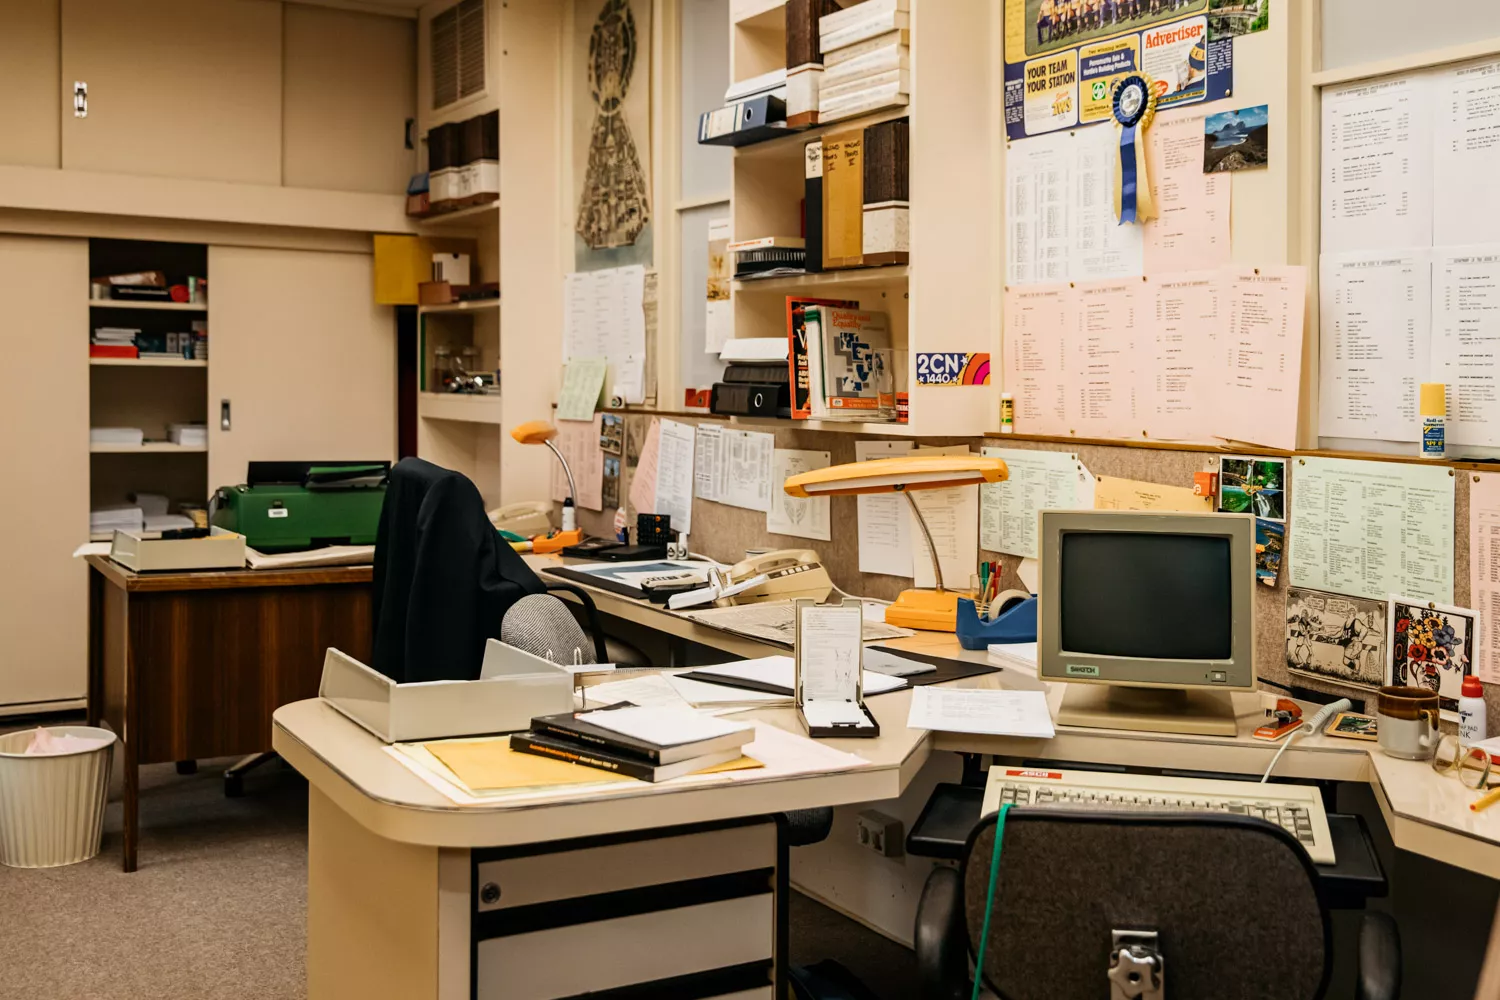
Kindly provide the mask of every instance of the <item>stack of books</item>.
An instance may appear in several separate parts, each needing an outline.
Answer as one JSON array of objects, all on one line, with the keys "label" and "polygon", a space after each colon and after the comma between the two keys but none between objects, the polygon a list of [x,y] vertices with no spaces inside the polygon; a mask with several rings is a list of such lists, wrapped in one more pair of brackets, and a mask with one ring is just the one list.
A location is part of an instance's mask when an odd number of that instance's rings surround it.
[{"label": "stack of books", "polygon": [[807,260],[806,241],[803,237],[773,236],[749,239],[729,243],[726,249],[734,258],[734,279],[739,280],[795,275],[805,273]]},{"label": "stack of books", "polygon": [[895,372],[886,367],[894,364],[888,314],[840,305],[816,304],[805,300],[794,316],[790,338],[788,364],[793,386],[793,419],[891,421],[895,419]]},{"label": "stack of books", "polygon": [[90,514],[90,531],[92,535],[111,534],[116,530],[133,531],[138,532],[144,529],[144,516],[140,507],[131,505],[115,505],[92,510]]},{"label": "stack of books", "polygon": [[169,440],[173,443],[181,446],[196,447],[207,447],[207,429],[206,424],[196,423],[173,423],[168,426]]},{"label": "stack of books", "polygon": [[658,782],[735,762],[742,756],[742,748],[754,739],[754,727],[695,712],[689,708],[646,708],[623,704],[604,709],[532,718],[530,731],[510,737],[510,750],[560,760],[650,782]]},{"label": "stack of books", "polygon": [[99,327],[94,330],[90,342],[90,357],[111,358],[137,358],[139,353],[135,341],[137,336],[141,333],[140,329],[133,328]]},{"label": "stack of books", "polygon": [[910,85],[909,42],[909,0],[867,0],[819,18],[819,35],[823,66],[818,93],[818,121],[823,123],[909,103]]}]

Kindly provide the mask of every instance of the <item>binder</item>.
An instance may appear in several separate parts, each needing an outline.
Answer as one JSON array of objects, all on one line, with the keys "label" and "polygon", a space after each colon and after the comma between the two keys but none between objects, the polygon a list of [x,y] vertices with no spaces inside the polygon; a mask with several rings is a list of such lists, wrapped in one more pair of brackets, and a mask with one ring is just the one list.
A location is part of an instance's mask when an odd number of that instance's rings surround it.
[{"label": "binder", "polygon": [[804,146],[804,214],[803,225],[806,254],[805,269],[809,272],[822,272],[824,255],[823,246],[823,145],[821,139],[815,139]]},{"label": "binder", "polygon": [[904,264],[909,262],[909,119],[899,119],[870,126],[865,130],[864,195],[862,226],[862,253],[866,265]]},{"label": "binder", "polygon": [[864,130],[854,130],[824,136],[822,151],[823,189],[823,265],[827,269],[863,266],[864,148]]},{"label": "binder", "polygon": [[742,146],[787,134],[789,130],[786,121],[786,101],[771,95],[760,95],[700,115],[698,140],[701,145]]}]

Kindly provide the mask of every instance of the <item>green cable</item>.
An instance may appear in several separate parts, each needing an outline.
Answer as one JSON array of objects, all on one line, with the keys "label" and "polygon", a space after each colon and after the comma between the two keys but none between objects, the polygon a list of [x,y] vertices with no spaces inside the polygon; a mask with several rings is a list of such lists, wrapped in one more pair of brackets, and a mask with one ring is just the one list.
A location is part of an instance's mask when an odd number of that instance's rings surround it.
[{"label": "green cable", "polygon": [[989,933],[994,901],[1003,834],[1007,814],[1012,805],[1008,803],[1001,806],[997,815],[984,919],[975,962],[975,976],[970,1000],[979,1000],[982,991],[984,955]]}]

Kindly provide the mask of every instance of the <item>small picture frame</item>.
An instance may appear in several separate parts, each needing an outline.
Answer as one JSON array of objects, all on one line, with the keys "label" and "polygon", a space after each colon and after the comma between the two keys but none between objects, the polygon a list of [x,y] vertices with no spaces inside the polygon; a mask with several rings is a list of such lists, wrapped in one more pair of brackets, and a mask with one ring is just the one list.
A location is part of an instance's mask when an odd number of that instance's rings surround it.
[{"label": "small picture frame", "polygon": [[880,735],[880,726],[864,702],[862,676],[863,606],[857,599],[821,605],[810,599],[797,599],[795,603],[795,698],[800,722],[809,735],[816,738],[873,738]]},{"label": "small picture frame", "polygon": [[1378,741],[1378,719],[1374,716],[1351,712],[1343,712],[1336,715],[1325,728],[1324,733],[1330,736],[1369,741]]},{"label": "small picture frame", "polygon": [[1385,684],[1426,688],[1439,694],[1442,719],[1457,722],[1458,701],[1463,678],[1473,673],[1477,665],[1477,638],[1482,628],[1479,611],[1392,595],[1388,603]]}]

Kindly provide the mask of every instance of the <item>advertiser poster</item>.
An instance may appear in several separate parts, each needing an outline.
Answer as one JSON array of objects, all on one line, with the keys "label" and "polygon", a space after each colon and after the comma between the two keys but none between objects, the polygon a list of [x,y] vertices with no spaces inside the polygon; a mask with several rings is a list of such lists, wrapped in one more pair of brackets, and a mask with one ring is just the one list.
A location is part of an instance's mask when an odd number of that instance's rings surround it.
[{"label": "advertiser poster", "polygon": [[1207,10],[1210,0],[1005,0],[1005,109],[1007,136],[1011,140],[1112,120],[1110,103],[1114,82],[1132,72],[1146,72],[1157,82],[1159,111],[1231,95],[1233,37],[1209,38]]}]

